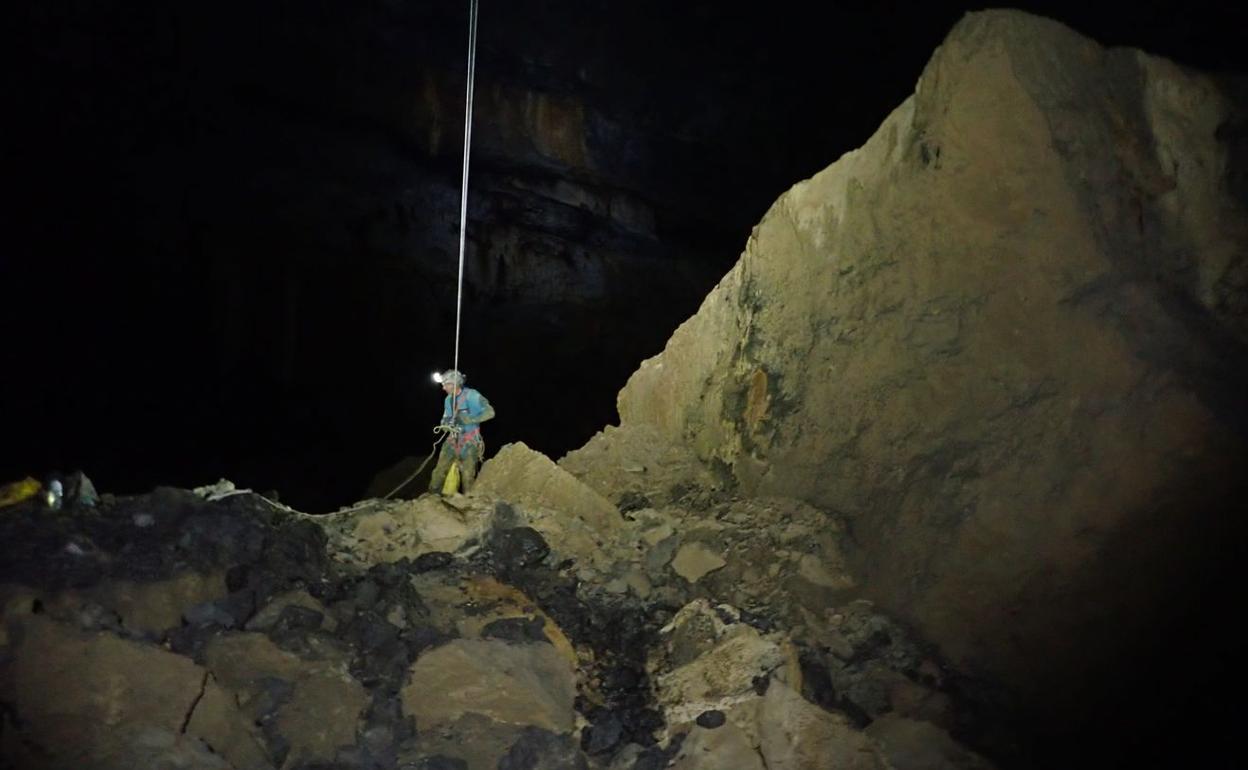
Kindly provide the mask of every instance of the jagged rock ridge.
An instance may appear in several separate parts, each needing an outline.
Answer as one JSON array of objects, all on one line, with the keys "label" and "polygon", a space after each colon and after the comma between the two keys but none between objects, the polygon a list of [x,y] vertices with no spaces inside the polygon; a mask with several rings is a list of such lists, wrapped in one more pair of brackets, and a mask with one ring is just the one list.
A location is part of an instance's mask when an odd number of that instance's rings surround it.
[{"label": "jagged rock ridge", "polygon": [[970,13],[950,34],[919,78],[915,94],[892,113],[868,143],[782,196],[755,229],[738,263],[656,357],[644,363],[618,397],[622,431],[645,427],[722,468],[746,495],[784,494],[843,515],[855,536],[858,574],[867,593],[912,622],[960,666],[1008,684],[1020,702],[1054,710],[1094,708],[1094,694],[1175,617],[1187,591],[1198,591],[1202,574],[1216,573],[1244,510],[1245,399],[1248,388],[1248,219],[1243,187],[1245,111],[1220,81],[1134,50],[1108,50],[1056,23],[1016,12]]}]

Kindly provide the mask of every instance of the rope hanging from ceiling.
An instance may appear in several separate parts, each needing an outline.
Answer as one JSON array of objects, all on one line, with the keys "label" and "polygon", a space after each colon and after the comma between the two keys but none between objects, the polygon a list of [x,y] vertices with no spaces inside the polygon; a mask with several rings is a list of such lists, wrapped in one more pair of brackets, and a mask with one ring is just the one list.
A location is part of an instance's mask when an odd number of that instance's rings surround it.
[{"label": "rope hanging from ceiling", "polygon": [[478,0],[470,0],[469,27],[469,47],[467,68],[461,194],[459,249],[454,358],[454,370],[459,371],[459,361],[465,251],[469,167],[474,89],[477,30]]}]

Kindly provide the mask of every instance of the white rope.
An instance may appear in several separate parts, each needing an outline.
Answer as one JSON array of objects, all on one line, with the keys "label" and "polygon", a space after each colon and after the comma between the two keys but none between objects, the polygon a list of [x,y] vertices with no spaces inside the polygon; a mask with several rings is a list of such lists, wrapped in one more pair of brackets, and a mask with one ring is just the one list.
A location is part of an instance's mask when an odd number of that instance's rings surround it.
[{"label": "white rope", "polygon": [[[471,124],[473,103],[475,72],[475,57],[477,33],[477,16],[478,0],[470,0],[469,39],[469,47],[466,90],[466,99],[461,195],[459,254],[454,361],[453,368],[459,372],[459,358],[465,253],[469,162],[471,139]],[[457,384],[455,391],[459,389]]]}]

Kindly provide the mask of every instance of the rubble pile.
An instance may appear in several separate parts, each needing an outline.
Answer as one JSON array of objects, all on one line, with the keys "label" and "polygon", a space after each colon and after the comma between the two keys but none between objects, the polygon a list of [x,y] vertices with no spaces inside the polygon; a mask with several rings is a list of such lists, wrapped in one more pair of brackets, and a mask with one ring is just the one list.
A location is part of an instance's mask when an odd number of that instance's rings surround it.
[{"label": "rubble pile", "polygon": [[[0,510],[0,607],[0,768],[121,768],[152,767],[308,770],[416,770],[737,768],[743,755],[765,767],[818,768],[839,752],[859,768],[920,766],[887,762],[915,744],[955,747],[970,759],[942,767],[978,767],[981,760],[949,737],[958,726],[952,700],[940,690],[941,666],[866,602],[850,602],[826,618],[828,596],[853,584],[838,568],[835,537],[813,537],[806,519],[818,514],[795,502],[723,500],[700,512],[665,503],[622,511],[612,502],[584,509],[593,489],[525,447],[512,446],[489,462],[473,495],[365,502],[342,513],[310,517],[255,494],[166,489],[51,510],[36,497]],[[784,522],[773,539],[759,534],[751,551],[748,523]],[[517,499],[544,500],[527,508],[489,490],[511,484]],[[508,464],[544,469],[527,476],[509,471]],[[557,508],[565,497],[582,503],[581,510]]]}]

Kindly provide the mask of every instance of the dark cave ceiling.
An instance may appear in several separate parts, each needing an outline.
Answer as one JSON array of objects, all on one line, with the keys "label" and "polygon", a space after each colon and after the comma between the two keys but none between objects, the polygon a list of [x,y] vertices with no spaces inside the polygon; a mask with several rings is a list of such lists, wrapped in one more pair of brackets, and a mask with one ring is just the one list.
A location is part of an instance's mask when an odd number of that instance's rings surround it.
[{"label": "dark cave ceiling", "polygon": [[[356,2],[106,5],[84,1],[24,4],[16,17],[9,122],[10,239],[3,258],[7,349],[3,478],[81,469],[115,492],[198,484],[226,475],[242,485],[277,489],[294,504],[318,511],[359,497],[373,474],[407,456],[424,457],[440,394],[426,380],[452,356],[467,3]],[[862,143],[912,88],[926,59],[969,4],[825,4],[727,11],[720,2],[486,1],[481,7],[461,367],[500,410],[488,436],[494,447],[517,439],[557,457],[615,419],[613,396],[641,359],[654,354],[735,259],[750,229],[778,194]],[[1246,70],[1237,21],[1212,6],[1159,2],[1121,6],[1030,3],[1024,9],[1056,18],[1106,44],[1134,45],[1207,70]]]}]

